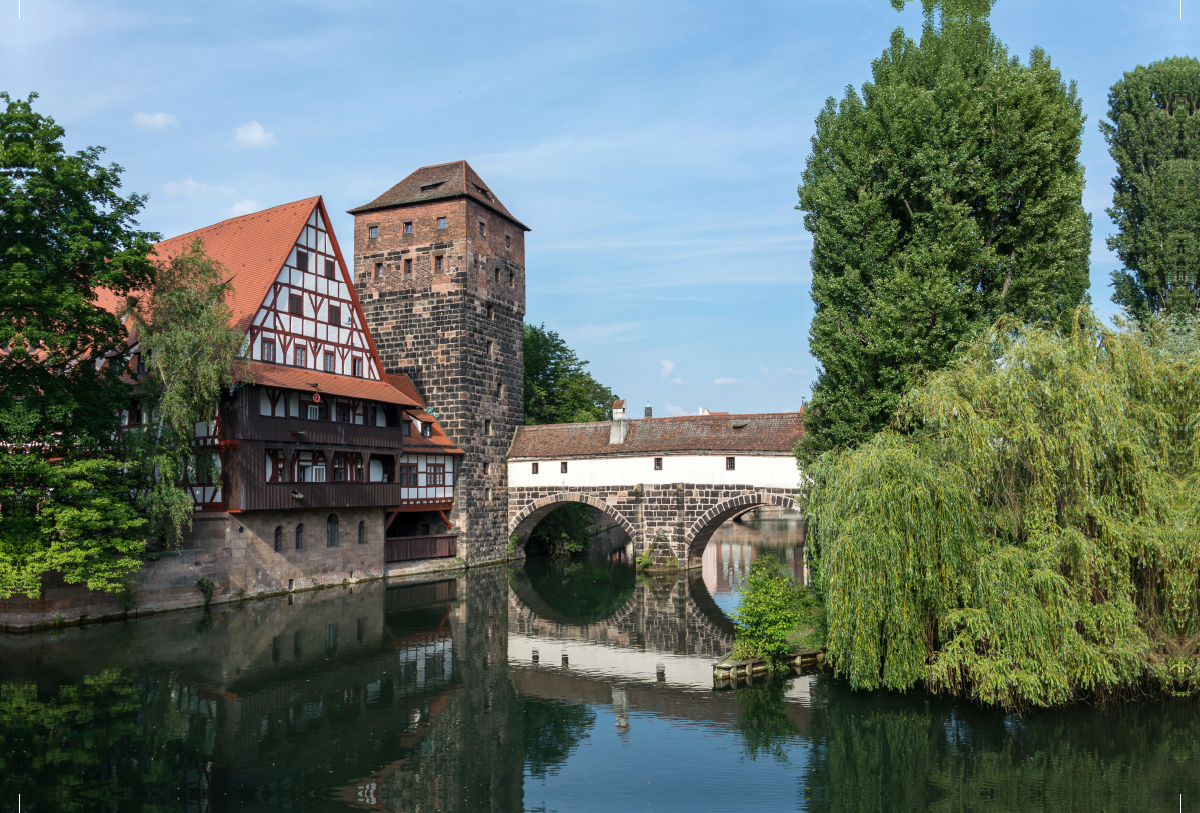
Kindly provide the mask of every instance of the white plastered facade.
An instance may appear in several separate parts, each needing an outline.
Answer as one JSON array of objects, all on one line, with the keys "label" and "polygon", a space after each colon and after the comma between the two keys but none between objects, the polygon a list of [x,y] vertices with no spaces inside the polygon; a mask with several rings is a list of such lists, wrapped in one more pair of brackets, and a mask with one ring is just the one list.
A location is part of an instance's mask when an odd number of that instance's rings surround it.
[{"label": "white plastered facade", "polygon": [[[578,458],[518,458],[508,460],[508,487],[603,487],[616,485],[693,483],[702,484],[752,485],[767,488],[797,488],[801,479],[795,457],[785,453],[722,453],[664,453],[660,455],[619,455]],[[662,457],[662,470],[655,470],[655,457]],[[734,458],[734,470],[726,469],[729,456]],[[567,462],[567,473],[560,472],[562,462]],[[538,473],[532,473],[535,461],[538,465]]]}]

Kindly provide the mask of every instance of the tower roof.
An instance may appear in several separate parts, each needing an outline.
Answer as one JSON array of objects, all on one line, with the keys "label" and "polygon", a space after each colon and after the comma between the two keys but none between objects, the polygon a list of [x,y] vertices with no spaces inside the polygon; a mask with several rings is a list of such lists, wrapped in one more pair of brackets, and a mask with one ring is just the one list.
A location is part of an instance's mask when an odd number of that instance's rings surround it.
[{"label": "tower roof", "polygon": [[422,167],[367,204],[348,210],[350,214],[362,214],[372,211],[397,206],[463,197],[467,197],[507,218],[525,231],[531,230],[512,215],[465,160]]}]

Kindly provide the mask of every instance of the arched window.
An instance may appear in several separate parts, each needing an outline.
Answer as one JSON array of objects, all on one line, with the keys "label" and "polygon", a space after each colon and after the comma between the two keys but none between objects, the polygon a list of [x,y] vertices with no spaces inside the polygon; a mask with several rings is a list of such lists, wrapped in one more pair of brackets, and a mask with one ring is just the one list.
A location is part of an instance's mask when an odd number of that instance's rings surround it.
[{"label": "arched window", "polygon": [[296,526],[295,537],[295,548],[298,550],[303,548],[303,538],[304,526],[302,522]]},{"label": "arched window", "polygon": [[360,520],[358,524],[358,544],[365,544],[365,525],[364,521]]},{"label": "arched window", "polygon": [[328,519],[327,526],[327,547],[334,547],[338,545],[338,518],[336,514],[331,514]]},{"label": "arched window", "polygon": [[277,526],[274,531],[274,552],[281,552],[282,532],[282,526]]}]

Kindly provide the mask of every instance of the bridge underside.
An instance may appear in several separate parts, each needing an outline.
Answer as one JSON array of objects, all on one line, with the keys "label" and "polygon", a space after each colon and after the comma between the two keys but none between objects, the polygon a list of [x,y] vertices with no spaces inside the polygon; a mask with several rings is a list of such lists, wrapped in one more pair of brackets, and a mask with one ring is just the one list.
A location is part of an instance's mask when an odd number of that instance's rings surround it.
[{"label": "bridge underside", "polygon": [[633,542],[635,555],[650,547],[666,546],[679,561],[697,568],[704,549],[715,530],[727,520],[755,506],[794,508],[799,488],[759,488],[752,485],[678,484],[559,488],[514,487],[509,489],[509,534],[523,550],[534,527],[549,513],[568,502],[580,502],[590,505],[619,527]]}]

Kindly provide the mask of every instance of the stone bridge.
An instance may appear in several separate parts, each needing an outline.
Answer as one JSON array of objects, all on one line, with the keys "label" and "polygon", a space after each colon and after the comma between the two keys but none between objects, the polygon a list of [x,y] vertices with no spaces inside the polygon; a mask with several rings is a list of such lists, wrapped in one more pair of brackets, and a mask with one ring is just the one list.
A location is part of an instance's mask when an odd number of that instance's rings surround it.
[{"label": "stone bridge", "polygon": [[549,513],[569,502],[584,503],[594,508],[632,540],[635,555],[652,548],[656,563],[673,557],[679,566],[698,567],[704,548],[713,532],[725,521],[755,506],[794,507],[802,479],[791,450],[802,434],[802,413],[732,415],[721,413],[653,419],[647,406],[645,419],[628,419],[624,401],[614,402],[612,421],[517,427],[507,458],[508,535],[523,549],[536,525]]}]

